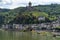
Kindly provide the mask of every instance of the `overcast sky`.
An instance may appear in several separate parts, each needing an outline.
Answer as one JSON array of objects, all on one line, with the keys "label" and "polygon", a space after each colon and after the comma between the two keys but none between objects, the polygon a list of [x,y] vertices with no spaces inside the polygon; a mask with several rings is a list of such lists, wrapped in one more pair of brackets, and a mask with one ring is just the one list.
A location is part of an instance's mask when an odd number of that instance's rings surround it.
[{"label": "overcast sky", "polygon": [[47,4],[56,3],[60,4],[60,0],[0,0],[0,8],[8,8],[12,9],[22,6],[27,6],[29,1],[32,2],[32,5],[39,5],[39,4],[43,5]]}]

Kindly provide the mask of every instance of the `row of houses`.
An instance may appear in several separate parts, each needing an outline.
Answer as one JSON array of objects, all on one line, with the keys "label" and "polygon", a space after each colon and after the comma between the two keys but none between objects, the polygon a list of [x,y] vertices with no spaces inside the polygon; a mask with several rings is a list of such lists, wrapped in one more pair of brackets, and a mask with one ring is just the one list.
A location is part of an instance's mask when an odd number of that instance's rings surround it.
[{"label": "row of houses", "polygon": [[58,27],[60,27],[60,23],[56,22],[51,22],[53,23],[47,23],[35,24],[6,24],[2,25],[2,29],[15,29],[20,30],[27,29],[29,27],[34,28],[32,29],[39,27],[39,28],[43,28],[43,27],[48,29]]}]

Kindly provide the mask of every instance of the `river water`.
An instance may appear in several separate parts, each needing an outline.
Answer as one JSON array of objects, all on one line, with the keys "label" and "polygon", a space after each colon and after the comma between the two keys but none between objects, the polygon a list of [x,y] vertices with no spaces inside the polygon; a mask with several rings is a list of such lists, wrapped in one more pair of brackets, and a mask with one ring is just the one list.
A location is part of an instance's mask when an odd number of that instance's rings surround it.
[{"label": "river water", "polygon": [[[34,33],[30,32],[23,32],[11,31],[0,31],[0,40],[54,40],[52,39],[57,40],[51,37],[46,36],[42,36],[39,34]],[[59,40],[60,40],[60,39],[59,38]]]}]

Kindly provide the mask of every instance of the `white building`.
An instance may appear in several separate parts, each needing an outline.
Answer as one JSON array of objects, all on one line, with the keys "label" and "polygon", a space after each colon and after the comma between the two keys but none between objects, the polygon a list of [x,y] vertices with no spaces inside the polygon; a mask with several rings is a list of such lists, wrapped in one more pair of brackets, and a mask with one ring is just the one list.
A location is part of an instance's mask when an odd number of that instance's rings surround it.
[{"label": "white building", "polygon": [[43,16],[39,16],[38,19],[39,21],[44,20],[45,20],[45,17]]}]

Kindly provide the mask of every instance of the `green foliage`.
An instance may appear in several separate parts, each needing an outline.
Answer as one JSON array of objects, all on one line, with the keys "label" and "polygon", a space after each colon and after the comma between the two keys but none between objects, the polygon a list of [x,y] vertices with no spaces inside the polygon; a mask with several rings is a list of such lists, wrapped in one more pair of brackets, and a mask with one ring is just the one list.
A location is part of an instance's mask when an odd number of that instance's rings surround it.
[{"label": "green foliage", "polygon": [[[12,23],[16,21],[18,23],[19,22],[19,23],[38,23],[41,22],[41,21],[39,21],[37,20],[39,16],[44,16],[46,19],[45,21],[42,21],[42,22],[46,22],[46,20],[48,21],[53,21],[56,20],[57,18],[56,16],[59,16],[60,15],[60,5],[57,4],[51,4],[51,5],[38,5],[38,6],[33,6],[33,8],[36,10],[33,10],[33,11],[28,11],[28,10],[26,10],[26,7],[19,7],[20,8],[12,9],[12,10],[6,12],[0,12],[0,15],[6,17],[4,18],[4,22],[6,24],[6,23]],[[20,18],[22,18],[20,19]],[[21,19],[22,19],[22,20]]]},{"label": "green foliage", "polygon": [[57,15],[55,14],[60,15],[60,5],[58,4],[52,4],[50,5],[43,5],[35,6],[35,8],[39,11],[45,12],[49,14],[50,16],[50,14],[53,15]]},{"label": "green foliage", "polygon": [[56,20],[57,19],[56,16],[53,16],[49,17],[49,20]]}]

